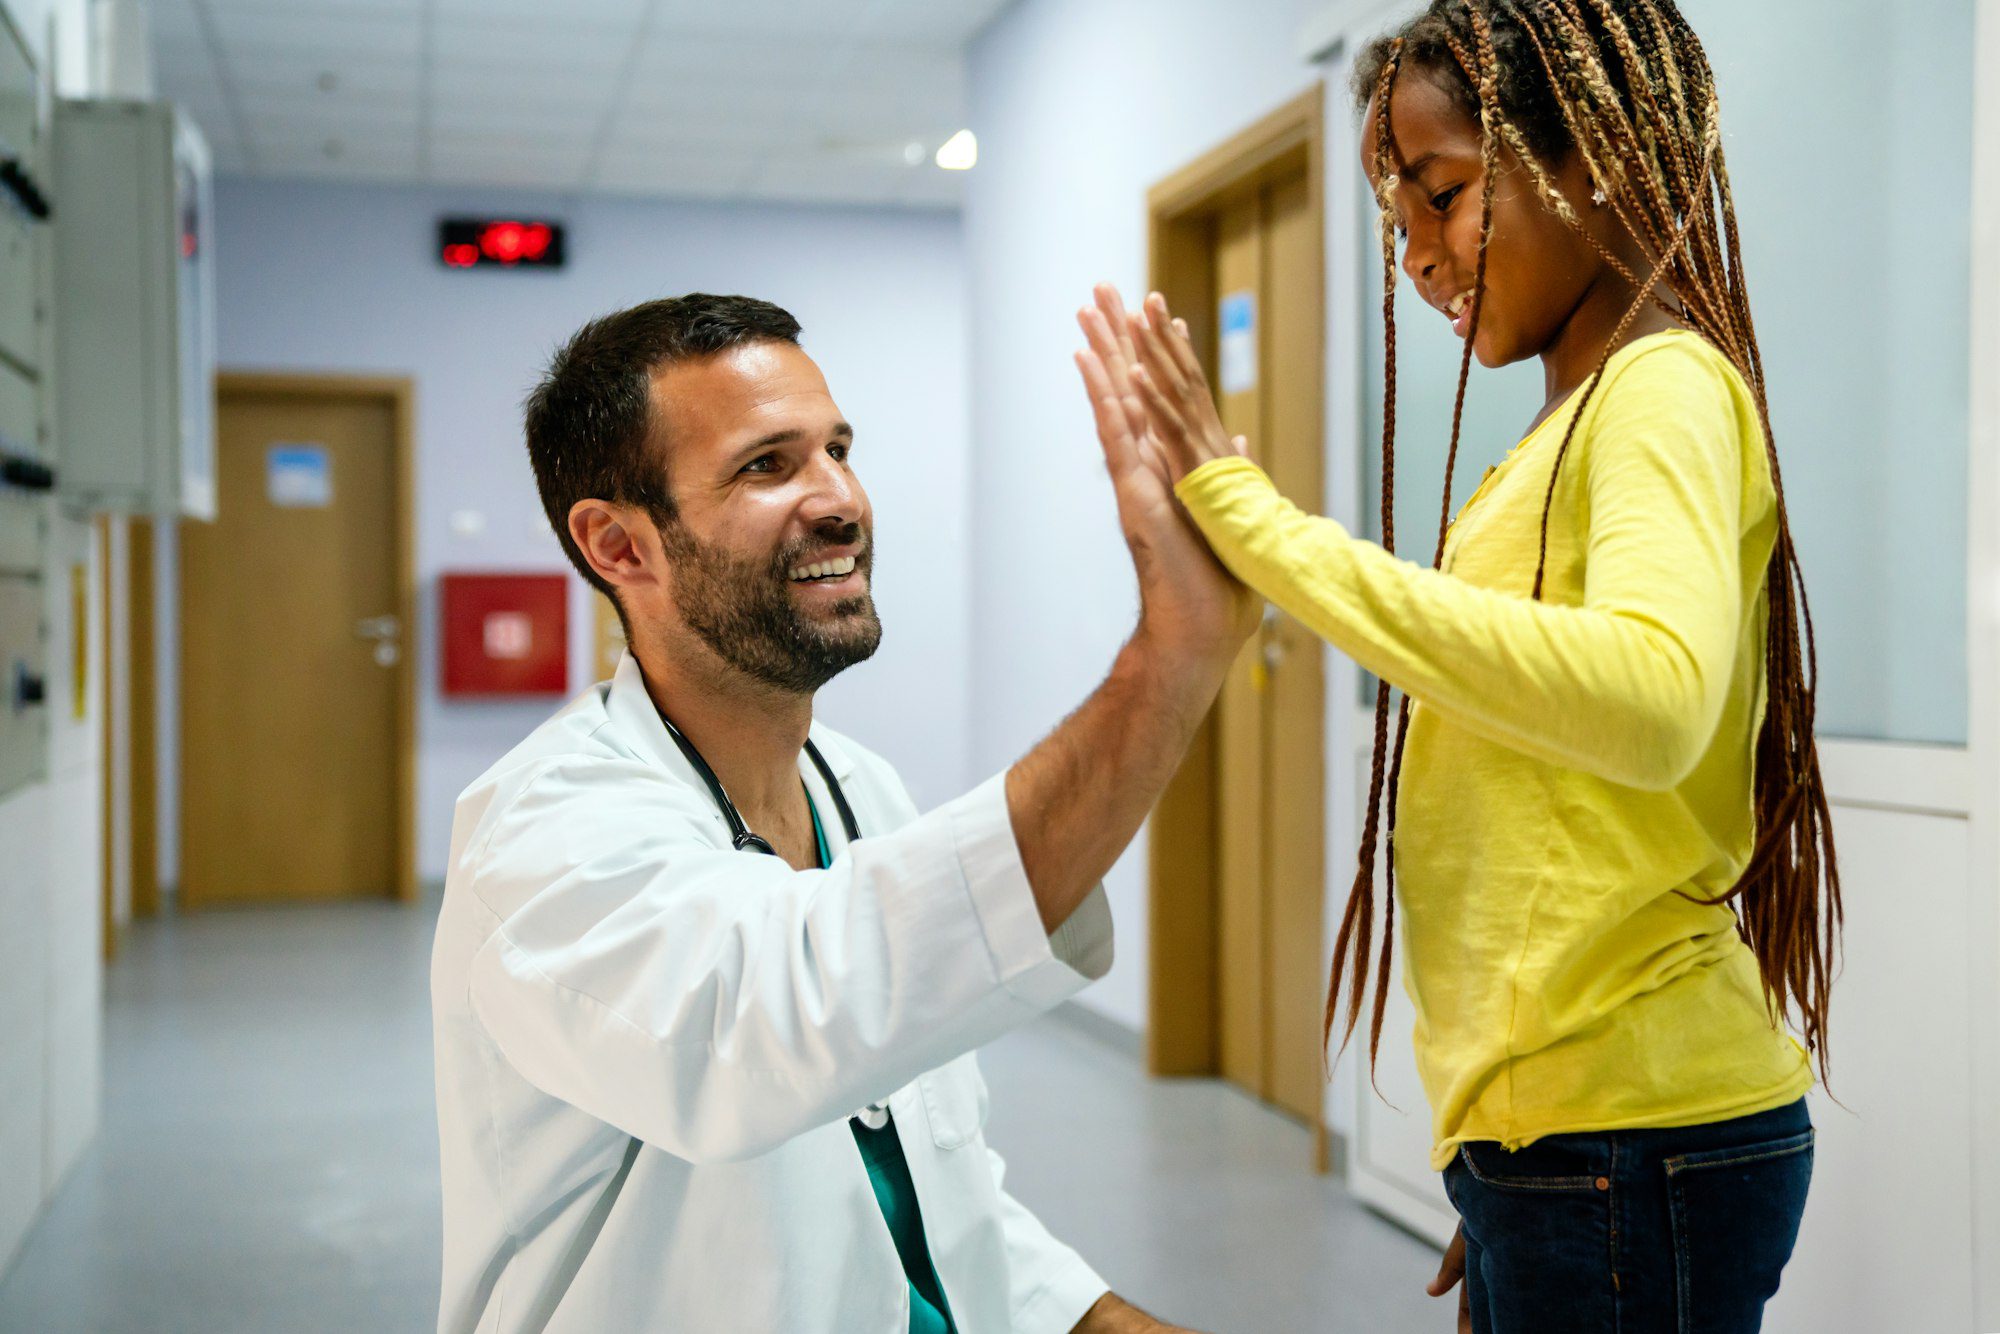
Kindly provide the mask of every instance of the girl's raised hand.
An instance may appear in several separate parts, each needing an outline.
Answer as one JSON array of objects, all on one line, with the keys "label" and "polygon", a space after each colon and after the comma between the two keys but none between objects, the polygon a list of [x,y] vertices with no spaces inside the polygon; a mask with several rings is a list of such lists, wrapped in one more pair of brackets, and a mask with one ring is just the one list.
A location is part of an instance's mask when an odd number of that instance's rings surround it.
[{"label": "girl's raised hand", "polygon": [[1148,433],[1159,450],[1173,482],[1209,461],[1247,454],[1247,438],[1230,436],[1223,426],[1213,396],[1190,339],[1185,321],[1173,318],[1163,296],[1156,292],[1146,298],[1142,311],[1126,316],[1127,333],[1141,363],[1131,369],[1131,378],[1148,423]]}]

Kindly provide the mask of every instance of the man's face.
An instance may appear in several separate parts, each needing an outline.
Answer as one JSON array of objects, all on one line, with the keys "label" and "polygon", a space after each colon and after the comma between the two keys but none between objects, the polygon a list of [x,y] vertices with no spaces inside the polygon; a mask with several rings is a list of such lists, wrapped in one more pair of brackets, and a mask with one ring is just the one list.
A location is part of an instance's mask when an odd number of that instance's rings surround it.
[{"label": "man's face", "polygon": [[872,598],[872,509],[849,463],[854,439],[814,361],[791,343],[760,342],[663,368],[652,377],[653,400],[666,440],[668,482],[679,516],[659,526],[673,603],[683,623],[727,664],[764,684],[793,693],[811,694],[842,670],[873,655],[882,633]]}]

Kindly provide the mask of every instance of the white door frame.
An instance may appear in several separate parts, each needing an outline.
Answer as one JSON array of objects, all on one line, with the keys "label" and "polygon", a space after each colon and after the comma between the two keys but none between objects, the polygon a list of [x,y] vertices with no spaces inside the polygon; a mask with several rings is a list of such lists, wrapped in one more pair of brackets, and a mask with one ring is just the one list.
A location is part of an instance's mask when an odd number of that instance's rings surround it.
[{"label": "white door frame", "polygon": [[1974,1171],[1975,1228],[1972,1240],[1976,1308],[1981,1329],[2000,1329],[2000,0],[1976,0],[1971,181],[1969,440],[1968,444],[1967,617],[1969,672],[1969,941],[1973,1009]]}]

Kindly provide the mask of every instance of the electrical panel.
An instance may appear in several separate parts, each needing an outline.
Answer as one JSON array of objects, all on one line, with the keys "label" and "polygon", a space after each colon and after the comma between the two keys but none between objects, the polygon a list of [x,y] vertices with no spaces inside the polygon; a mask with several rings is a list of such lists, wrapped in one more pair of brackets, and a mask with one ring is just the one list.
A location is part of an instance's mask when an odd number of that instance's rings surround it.
[{"label": "electrical panel", "polygon": [[54,189],[62,204],[55,214],[57,421],[60,427],[59,486],[65,500],[87,511],[213,518],[215,505],[214,334],[211,183],[208,151],[196,127],[168,103],[102,99],[58,101],[54,118]]},{"label": "electrical panel", "polygon": [[0,796],[46,777],[49,750],[48,637],[45,584],[51,487],[55,479],[48,447],[45,387],[50,358],[47,328],[49,249],[46,224],[53,204],[44,192],[43,100],[36,68],[16,30],[0,11]]}]

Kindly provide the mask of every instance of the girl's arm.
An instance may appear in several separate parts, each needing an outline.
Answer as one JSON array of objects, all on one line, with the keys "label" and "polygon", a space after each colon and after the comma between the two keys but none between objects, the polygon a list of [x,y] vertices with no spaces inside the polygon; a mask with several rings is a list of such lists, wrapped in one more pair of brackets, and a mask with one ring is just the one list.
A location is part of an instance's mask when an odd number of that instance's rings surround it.
[{"label": "girl's arm", "polygon": [[1523,568],[1521,593],[1492,591],[1405,561],[1286,501],[1253,463],[1216,452],[1196,459],[1189,440],[1223,439],[1205,381],[1158,361],[1166,323],[1158,318],[1139,346],[1150,374],[1137,378],[1163,452],[1193,465],[1176,491],[1231,572],[1361,664],[1462,728],[1536,758],[1639,788],[1668,789],[1682,782],[1708,749],[1728,692],[1742,622],[1743,431],[1724,372],[1700,347],[1676,340],[1629,360],[1597,399],[1589,441],[1578,440],[1572,467],[1583,467],[1590,524],[1583,605],[1553,607],[1525,596],[1533,569]]}]

